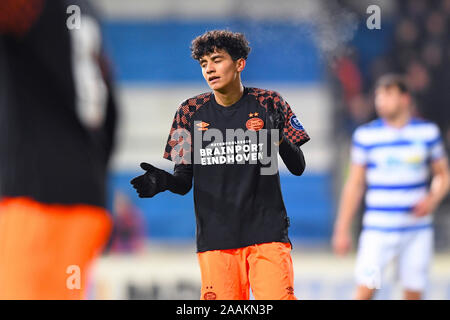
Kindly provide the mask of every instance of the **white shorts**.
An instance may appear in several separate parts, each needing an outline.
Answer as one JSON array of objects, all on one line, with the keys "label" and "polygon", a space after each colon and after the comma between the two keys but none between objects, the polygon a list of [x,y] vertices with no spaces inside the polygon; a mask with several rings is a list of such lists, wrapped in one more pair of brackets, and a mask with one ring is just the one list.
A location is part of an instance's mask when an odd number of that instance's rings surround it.
[{"label": "white shorts", "polygon": [[434,250],[433,230],[430,226],[429,228],[399,232],[388,232],[368,229],[362,231],[359,241],[355,274],[357,284],[366,286],[372,289],[380,289],[383,285],[383,279],[386,267],[394,260],[397,260],[397,274],[403,289],[414,291],[424,291],[428,283],[428,277],[429,269]]}]

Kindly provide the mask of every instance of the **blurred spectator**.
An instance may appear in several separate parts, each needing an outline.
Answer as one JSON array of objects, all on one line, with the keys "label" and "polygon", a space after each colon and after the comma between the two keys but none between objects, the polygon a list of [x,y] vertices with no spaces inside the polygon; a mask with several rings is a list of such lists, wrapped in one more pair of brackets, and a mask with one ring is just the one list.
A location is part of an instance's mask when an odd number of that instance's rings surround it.
[{"label": "blurred spectator", "polygon": [[351,101],[352,98],[360,93],[362,89],[362,76],[358,66],[355,62],[355,58],[350,54],[346,54],[348,55],[343,55],[336,60],[335,69],[335,73],[337,78],[338,78],[342,88],[344,101],[348,102]]},{"label": "blurred spectator", "polygon": [[114,197],[114,204],[113,211],[115,223],[115,227],[113,232],[111,248],[111,253],[135,253],[141,251],[145,246],[145,221],[140,211],[124,193],[117,191]]},{"label": "blurred spectator", "polygon": [[332,70],[334,75],[338,81],[342,96],[343,112],[340,116],[344,118],[346,133],[349,134],[359,125],[365,122],[370,118],[373,111],[370,104],[363,93],[363,81],[362,74],[356,61],[354,50],[349,49],[334,61]]}]

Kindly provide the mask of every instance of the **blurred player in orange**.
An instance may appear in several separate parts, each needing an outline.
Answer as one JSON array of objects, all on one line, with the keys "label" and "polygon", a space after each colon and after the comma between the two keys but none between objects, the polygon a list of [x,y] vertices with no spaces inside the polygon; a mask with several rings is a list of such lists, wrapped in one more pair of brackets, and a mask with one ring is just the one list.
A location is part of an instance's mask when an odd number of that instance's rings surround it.
[{"label": "blurred player in orange", "polygon": [[[182,103],[176,112],[163,157],[175,162],[174,175],[146,163],[140,165],[147,172],[131,181],[141,197],[152,197],[165,190],[184,195],[191,189],[194,179],[194,197],[197,226],[197,248],[202,280],[201,299],[249,299],[250,286],[256,299],[279,299],[294,300],[294,283],[290,241],[288,235],[289,220],[282,197],[277,162],[267,162],[270,149],[277,158],[277,151],[292,174],[300,176],[305,168],[305,160],[300,146],[307,142],[310,138],[286,101],[275,91],[248,87],[244,87],[241,81],[241,73],[245,67],[250,48],[243,34],[220,30],[213,30],[198,37],[192,41],[192,57],[198,61],[204,78],[212,91],[191,98]],[[269,164],[275,170],[266,173]]]},{"label": "blurred player in orange", "polygon": [[339,210],[334,230],[333,245],[335,252],[340,255],[346,254],[350,249],[351,239],[350,231],[353,218],[365,192],[365,211],[363,219],[363,228],[359,241],[356,269],[357,288],[355,294],[355,299],[369,299],[373,297],[375,290],[383,286],[383,277],[386,266],[393,260],[397,259],[398,275],[404,290],[404,299],[421,299],[428,283],[428,273],[433,251],[433,237],[432,214],[449,191],[449,179],[448,162],[438,127],[433,123],[411,116],[410,102],[411,98],[403,78],[397,75],[385,75],[379,79],[375,92],[375,104],[379,119],[359,127],[354,133],[349,176],[342,193]]},{"label": "blurred player in orange", "polygon": [[[85,1],[1,0],[0,5],[0,247],[0,299],[79,299],[85,297],[88,268],[107,240],[111,229],[111,219],[105,208],[105,187],[107,163],[113,148],[116,115],[110,77],[101,51],[99,27],[93,12]],[[69,30],[66,21],[68,17],[67,10],[69,5],[77,5],[81,12],[81,29]]]}]

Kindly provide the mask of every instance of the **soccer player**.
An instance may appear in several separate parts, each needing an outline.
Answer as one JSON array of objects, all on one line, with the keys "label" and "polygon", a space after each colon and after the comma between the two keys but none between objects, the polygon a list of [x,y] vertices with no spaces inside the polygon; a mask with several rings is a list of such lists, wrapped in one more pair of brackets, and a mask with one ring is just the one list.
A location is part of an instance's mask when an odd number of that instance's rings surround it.
[{"label": "soccer player", "polygon": [[[75,0],[65,1],[39,0],[1,0],[0,5],[0,262],[0,299],[85,299],[89,266],[98,255],[108,239],[113,222],[105,207],[105,200],[107,164],[113,149],[115,133],[116,107],[112,92],[111,76],[107,70],[100,43],[99,25],[91,8],[86,1]],[[67,8],[76,4],[81,11],[82,24],[80,30],[69,30],[65,21],[69,18]]]},{"label": "soccer player", "polygon": [[355,274],[357,283],[354,299],[371,299],[376,289],[382,287],[382,278],[386,267],[392,260],[397,259],[398,275],[404,291],[404,299],[421,299],[427,284],[427,278],[433,251],[433,237],[432,214],[449,191],[449,179],[448,164],[438,127],[433,123],[412,117],[410,105],[411,98],[404,81],[400,75],[389,74],[380,78],[375,88],[375,105],[379,118],[356,129],[353,136],[350,173],[342,194],[332,242],[335,252],[339,255],[344,255],[349,251],[351,242],[350,229],[352,220],[365,192],[365,212],[363,218],[363,229],[360,235]]},{"label": "soccer player", "polygon": [[295,299],[292,259],[290,255],[291,245],[288,235],[289,219],[282,199],[278,169],[273,172],[263,171],[269,166],[269,152],[279,148],[279,153],[289,171],[299,177],[305,169],[305,160],[300,146],[310,139],[303,127],[292,111],[288,103],[275,91],[244,87],[241,78],[250,49],[243,34],[214,29],[192,40],[192,57],[198,61],[203,75],[212,92],[204,93],[184,101],[176,112],[163,157],[175,162],[173,175],[146,163],[140,165],[147,172],[131,181],[141,197],[151,197],[165,190],[184,195],[191,189],[193,178],[196,221],[197,253],[202,277],[201,299],[249,299],[249,286],[256,299]]}]

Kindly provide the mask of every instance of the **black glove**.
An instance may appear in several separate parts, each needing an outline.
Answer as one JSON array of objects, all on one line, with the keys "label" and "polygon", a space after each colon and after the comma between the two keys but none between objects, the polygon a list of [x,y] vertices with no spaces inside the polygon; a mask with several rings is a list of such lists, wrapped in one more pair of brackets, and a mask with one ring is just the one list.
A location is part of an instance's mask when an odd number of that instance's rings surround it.
[{"label": "black glove", "polygon": [[273,129],[277,129],[279,133],[280,142],[283,136],[283,132],[285,127],[285,116],[283,112],[280,108],[275,109],[273,100],[269,100],[267,106],[267,115],[266,128],[269,130]]},{"label": "black glove", "polygon": [[161,192],[162,192],[168,189],[168,175],[171,175],[163,170],[159,169],[155,167],[150,164],[144,162],[140,164],[141,168],[146,171],[146,173],[131,180],[130,182],[137,191],[140,198],[150,198]]}]

